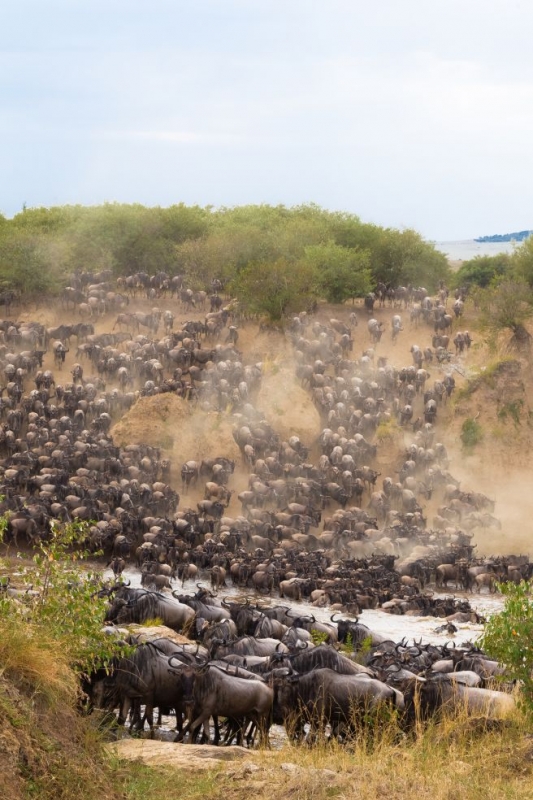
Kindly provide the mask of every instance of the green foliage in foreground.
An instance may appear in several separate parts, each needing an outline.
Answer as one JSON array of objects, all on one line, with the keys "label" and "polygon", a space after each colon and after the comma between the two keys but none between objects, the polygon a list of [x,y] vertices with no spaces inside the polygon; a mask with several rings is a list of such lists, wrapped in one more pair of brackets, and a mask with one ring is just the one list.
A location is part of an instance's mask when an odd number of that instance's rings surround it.
[{"label": "green foliage in foreground", "polygon": [[58,523],[52,527],[51,538],[40,543],[33,558],[33,564],[25,569],[24,582],[35,593],[23,595],[16,604],[8,597],[0,598],[0,636],[3,623],[19,619],[22,624],[31,624],[33,633],[37,636],[39,631],[59,644],[68,664],[78,674],[88,674],[95,669],[105,665],[121,650],[113,638],[102,632],[107,600],[98,596],[98,591],[102,586],[101,576],[82,569],[82,563],[88,554],[82,549],[88,523],[74,522],[64,525]]},{"label": "green foliage in foreground", "polygon": [[504,607],[502,611],[491,616],[486,624],[485,629],[479,644],[505,667],[506,676],[522,684],[521,700],[526,709],[533,714],[533,601],[531,595],[533,588],[533,583],[523,581],[518,585],[512,583],[498,584],[498,589],[505,597]]}]

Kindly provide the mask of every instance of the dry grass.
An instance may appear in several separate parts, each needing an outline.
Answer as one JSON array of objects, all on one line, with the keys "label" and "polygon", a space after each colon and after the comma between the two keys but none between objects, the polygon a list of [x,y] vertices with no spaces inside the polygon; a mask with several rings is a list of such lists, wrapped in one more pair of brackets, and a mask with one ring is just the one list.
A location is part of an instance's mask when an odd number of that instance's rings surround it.
[{"label": "dry grass", "polygon": [[218,769],[196,772],[188,768],[150,767],[123,761],[105,754],[96,718],[80,716],[76,707],[77,692],[75,680],[58,648],[24,621],[13,622],[0,620],[0,796],[6,800],[19,800],[30,797],[59,800],[75,797],[91,800],[114,800],[120,798],[164,797],[168,800],[250,800],[272,800],[272,796],[300,800],[325,800],[336,797],[372,800],[382,797],[393,800],[488,800],[492,798],[530,799],[532,795],[533,742],[526,720],[517,712],[510,718],[489,724],[465,716],[452,720],[446,718],[408,735],[398,728],[394,719],[384,722],[373,735],[362,736],[345,745],[322,742],[313,747],[288,743],[277,750],[257,750],[239,762],[223,761]]},{"label": "dry grass", "polygon": [[77,698],[78,690],[76,678],[69,666],[66,654],[58,650],[58,642],[47,638],[42,629],[35,627],[28,623],[21,624],[20,619],[8,619],[1,622],[0,651],[0,677],[10,682],[19,690],[26,693],[30,692],[34,699],[49,705],[60,703],[73,704]]},{"label": "dry grass", "polygon": [[518,716],[511,721],[488,727],[483,723],[466,719],[444,721],[430,726],[415,738],[401,737],[391,728],[371,745],[362,741],[349,746],[326,744],[313,747],[287,745],[278,751],[256,751],[251,758],[238,763],[226,762],[218,771],[197,773],[178,772],[168,768],[155,769],[133,765],[123,785],[129,797],[140,798],[149,785],[153,794],[183,800],[214,800],[223,797],[227,800],[270,800],[274,797],[302,800],[326,800],[333,797],[372,800],[383,797],[390,800],[488,800],[495,798],[531,799],[532,794],[533,740],[528,737],[524,721]]},{"label": "dry grass", "polygon": [[115,774],[103,758],[101,735],[96,729],[92,720],[80,717],[77,707],[79,689],[76,677],[68,665],[66,654],[61,651],[59,643],[47,636],[45,631],[21,619],[0,619],[0,796],[5,800],[19,800],[29,797],[57,800],[81,796],[86,800],[102,800],[121,797],[115,786]]}]

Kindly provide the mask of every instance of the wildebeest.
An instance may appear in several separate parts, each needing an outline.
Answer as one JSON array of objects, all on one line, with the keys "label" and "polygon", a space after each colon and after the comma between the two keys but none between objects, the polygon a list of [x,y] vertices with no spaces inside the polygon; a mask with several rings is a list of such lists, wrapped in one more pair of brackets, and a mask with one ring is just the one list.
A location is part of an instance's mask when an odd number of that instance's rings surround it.
[{"label": "wildebeest", "polygon": [[181,632],[191,624],[195,616],[195,611],[188,606],[179,602],[173,598],[159,593],[146,591],[139,595],[131,597],[130,590],[122,590],[122,597],[119,591],[111,604],[106,615],[106,621],[113,622],[117,624],[138,623],[143,623],[149,620],[160,619],[166,626]]},{"label": "wildebeest", "polygon": [[288,647],[277,639],[273,638],[256,638],[252,635],[241,637],[229,643],[214,639],[212,643],[211,656],[221,658],[229,654],[244,655],[267,656],[271,656],[276,653],[288,653]]},{"label": "wildebeest", "polygon": [[256,676],[251,680],[229,674],[216,665],[208,664],[203,667],[185,667],[180,670],[180,677],[183,694],[183,702],[188,722],[183,735],[190,733],[191,741],[195,738],[196,732],[203,726],[205,735],[208,741],[210,737],[209,718],[222,716],[241,721],[243,725],[248,722],[253,723],[259,732],[260,744],[268,744],[268,731],[274,693],[272,689]]},{"label": "wildebeest", "polygon": [[402,709],[404,705],[403,695],[397,690],[382,682],[364,675],[340,675],[333,670],[325,668],[315,670],[304,675],[284,674],[275,676],[273,680],[274,693],[273,716],[275,723],[285,724],[292,733],[298,737],[302,735],[304,722],[310,722],[309,740],[329,723],[334,736],[355,734],[364,721],[365,717],[386,705],[395,708]]},{"label": "wildebeest", "polygon": [[479,717],[486,719],[502,719],[512,713],[516,706],[513,696],[504,692],[469,686],[454,680],[452,676],[447,674],[439,674],[424,682],[417,682],[406,695],[406,711],[407,717],[411,722],[418,716],[422,719],[428,719],[441,709],[453,713],[465,713],[470,716]]},{"label": "wildebeest", "polygon": [[[155,642],[141,644],[129,655],[119,658],[113,659],[107,672],[96,676],[91,683],[91,700],[95,708],[110,709],[119,706],[118,723],[124,724],[130,711],[133,710],[132,728],[141,729],[143,724],[140,714],[141,704],[145,706],[145,715],[152,734],[154,726],[153,711],[155,707],[174,710],[176,714],[176,729],[181,732],[183,711],[181,683],[169,672],[169,657],[184,658],[178,645],[166,639],[160,639]],[[189,657],[188,663],[195,658]]]}]

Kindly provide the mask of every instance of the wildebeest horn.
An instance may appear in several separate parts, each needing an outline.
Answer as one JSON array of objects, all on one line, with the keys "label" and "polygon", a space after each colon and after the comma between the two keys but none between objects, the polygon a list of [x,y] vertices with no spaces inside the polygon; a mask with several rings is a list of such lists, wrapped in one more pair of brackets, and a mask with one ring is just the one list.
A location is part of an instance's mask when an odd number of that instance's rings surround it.
[{"label": "wildebeest horn", "polygon": [[229,607],[229,604],[223,599],[221,602],[221,604],[225,607]]},{"label": "wildebeest horn", "polygon": [[330,616],[330,619],[333,623],[337,624],[335,620],[334,619],[335,614],[334,614]]}]

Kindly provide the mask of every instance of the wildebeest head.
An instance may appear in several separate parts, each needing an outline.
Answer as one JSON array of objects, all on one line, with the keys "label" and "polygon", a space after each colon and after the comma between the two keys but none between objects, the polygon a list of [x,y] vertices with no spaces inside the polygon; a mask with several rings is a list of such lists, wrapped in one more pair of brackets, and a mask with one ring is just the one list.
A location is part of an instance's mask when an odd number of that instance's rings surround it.
[{"label": "wildebeest head", "polygon": [[117,622],[121,611],[128,605],[127,601],[122,598],[115,598],[109,605],[104,621],[107,622]]}]

